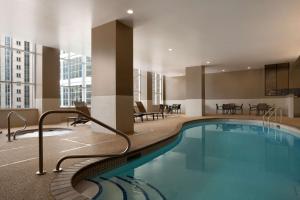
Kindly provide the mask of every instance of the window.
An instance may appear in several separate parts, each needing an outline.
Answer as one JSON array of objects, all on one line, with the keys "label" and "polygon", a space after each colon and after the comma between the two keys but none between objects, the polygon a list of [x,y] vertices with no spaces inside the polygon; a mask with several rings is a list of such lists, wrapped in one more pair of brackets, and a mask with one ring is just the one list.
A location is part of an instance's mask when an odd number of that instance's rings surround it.
[{"label": "window", "polygon": [[133,82],[134,86],[134,102],[139,101],[141,101],[141,70],[139,69],[134,69],[134,84]]},{"label": "window", "polygon": [[60,94],[61,100],[61,107],[69,107],[74,105],[74,101],[83,101],[90,105],[91,103],[91,75],[92,71],[91,64],[91,58],[86,56],[79,55],[72,53],[68,53],[64,51],[61,51],[60,56],[60,84],[61,92],[60,90],[61,96]]},{"label": "window", "polygon": [[265,95],[268,96],[284,96],[289,94],[290,93],[289,88],[289,63],[282,63],[280,64],[276,64],[266,65],[265,68]]},{"label": "window", "polygon": [[163,76],[160,74],[156,73],[152,73],[152,89],[153,103],[154,105],[163,104]]},{"label": "window", "polygon": [[[18,40],[14,40],[12,37],[0,35],[0,101],[0,108],[30,108],[35,107],[35,69],[36,65],[35,61],[37,56],[42,56],[36,53],[36,45],[30,42]],[[24,43],[24,46],[20,45]],[[18,55],[15,58],[14,55]]]}]

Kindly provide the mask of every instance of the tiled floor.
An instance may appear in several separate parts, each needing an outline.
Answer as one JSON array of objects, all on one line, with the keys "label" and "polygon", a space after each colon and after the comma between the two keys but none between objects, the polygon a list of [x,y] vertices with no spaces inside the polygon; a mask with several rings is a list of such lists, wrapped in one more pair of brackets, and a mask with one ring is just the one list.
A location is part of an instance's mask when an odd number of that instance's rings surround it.
[{"label": "tiled floor", "polygon": [[[0,199],[5,200],[26,199],[30,200],[35,199],[51,199],[49,192],[49,186],[52,180],[56,175],[52,172],[58,159],[64,155],[79,154],[107,153],[118,152],[122,150],[126,145],[125,141],[121,138],[111,134],[92,133],[88,124],[74,127],[72,133],[58,136],[44,137],[44,166],[48,173],[43,176],[34,175],[38,168],[38,138],[33,138],[19,139],[13,142],[8,143],[4,133],[0,135]],[[156,142],[173,134],[178,127],[183,122],[199,118],[191,118],[183,116],[175,116],[175,115],[163,120],[149,121],[135,124],[135,134],[130,136],[132,143],[132,149],[140,148],[148,144]],[[231,115],[213,116],[206,117],[214,117],[246,119],[261,119],[261,117],[251,116]],[[300,128],[300,118],[294,119],[284,118],[282,123]],[[81,160],[68,160],[61,166],[67,167]],[[66,124],[60,124],[54,126],[66,128]]]}]

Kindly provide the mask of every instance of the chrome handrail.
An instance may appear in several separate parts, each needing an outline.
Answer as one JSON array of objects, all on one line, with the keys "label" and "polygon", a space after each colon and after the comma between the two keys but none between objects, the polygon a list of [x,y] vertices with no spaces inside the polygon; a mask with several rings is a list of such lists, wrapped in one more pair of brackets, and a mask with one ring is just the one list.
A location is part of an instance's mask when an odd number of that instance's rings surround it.
[{"label": "chrome handrail", "polygon": [[78,114],[107,129],[126,139],[127,145],[127,146],[125,150],[118,154],[106,154],[86,155],[74,155],[62,157],[58,162],[54,171],[59,172],[63,170],[59,167],[64,160],[76,158],[85,158],[106,157],[116,157],[121,156],[129,151],[131,147],[131,142],[128,136],[124,133],[107,125],[102,122],[91,117],[82,112],[74,110],[51,110],[42,114],[39,120],[39,171],[35,174],[39,175],[43,175],[47,172],[43,170],[43,124],[44,120],[48,115],[53,114],[65,113],[72,114]]},{"label": "chrome handrail", "polygon": [[267,116],[268,115],[275,109],[273,105],[272,107],[270,107],[268,111],[263,115],[263,126],[266,120],[265,119]]},{"label": "chrome handrail", "polygon": [[[273,107],[269,109],[267,113],[263,116],[263,125],[264,127],[266,121],[268,123],[268,127],[270,127],[270,124],[272,123],[270,123],[273,116],[275,117],[275,123],[277,120],[277,116],[279,111],[280,117],[280,122],[282,122],[283,115],[282,108],[278,107]],[[267,116],[268,114],[268,118],[266,119],[265,119]]]},{"label": "chrome handrail", "polygon": [[22,116],[16,112],[14,111],[12,111],[8,113],[7,118],[7,123],[8,131],[7,135],[8,139],[8,142],[11,142],[11,119],[12,115],[15,115],[16,116],[24,122],[24,125],[22,129],[16,131],[13,135],[14,141],[16,138],[16,133],[20,131],[25,130],[27,126],[27,120]]}]

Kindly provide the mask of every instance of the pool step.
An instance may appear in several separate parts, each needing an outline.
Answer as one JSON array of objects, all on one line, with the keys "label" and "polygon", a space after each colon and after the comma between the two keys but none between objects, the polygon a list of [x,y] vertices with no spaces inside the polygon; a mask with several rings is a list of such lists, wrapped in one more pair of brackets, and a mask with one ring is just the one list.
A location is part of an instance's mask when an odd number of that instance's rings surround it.
[{"label": "pool step", "polygon": [[162,193],[156,188],[150,184],[142,180],[129,176],[119,176],[108,179],[102,177],[99,181],[102,187],[102,192],[95,197],[94,199],[103,199],[130,200],[166,200],[166,199]]}]

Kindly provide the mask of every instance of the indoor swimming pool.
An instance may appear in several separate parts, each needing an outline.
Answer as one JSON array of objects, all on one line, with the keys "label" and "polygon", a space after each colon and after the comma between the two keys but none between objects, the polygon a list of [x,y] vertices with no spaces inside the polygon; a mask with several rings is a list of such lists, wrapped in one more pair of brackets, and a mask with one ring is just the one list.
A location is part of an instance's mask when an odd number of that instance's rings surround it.
[{"label": "indoor swimming pool", "polygon": [[263,128],[260,123],[231,121],[212,121],[210,122],[199,122],[184,126],[176,141],[155,152],[131,161],[127,164],[112,171],[87,179],[100,185],[98,194],[93,199],[114,200],[166,200],[201,200],[239,200],[243,199],[260,200],[289,200],[300,199],[300,140],[297,134],[284,129],[274,128]]}]

